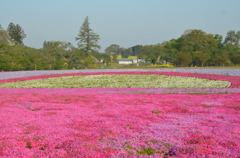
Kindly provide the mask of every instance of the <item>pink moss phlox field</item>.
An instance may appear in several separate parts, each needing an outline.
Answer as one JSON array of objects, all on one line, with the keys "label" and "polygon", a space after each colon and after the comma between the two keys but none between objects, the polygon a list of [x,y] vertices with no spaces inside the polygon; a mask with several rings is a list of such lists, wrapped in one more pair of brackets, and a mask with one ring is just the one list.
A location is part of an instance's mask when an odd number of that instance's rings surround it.
[{"label": "pink moss phlox field", "polygon": [[50,94],[34,93],[30,93],[14,94],[0,93],[0,117],[0,138],[1,156],[12,157],[117,157],[123,157],[150,156],[161,157],[168,155],[179,157],[184,157],[195,156],[202,157],[206,156],[213,157],[238,157],[240,149],[240,123],[239,119],[240,113],[239,108],[240,98],[240,94],[217,94],[199,95],[177,94],[86,94],[73,95],[60,94]]},{"label": "pink moss phlox field", "polygon": [[[221,92],[235,90],[237,92],[230,94],[157,94],[164,91],[171,92],[166,88],[121,88],[63,88],[53,89],[43,88],[37,89],[17,88],[0,88],[0,157],[51,157],[55,158],[62,157],[96,157],[100,158],[105,157],[224,157],[240,157],[240,108],[239,77],[216,75],[177,73],[147,72],[113,72],[109,73],[85,73],[41,76],[4,80],[0,83],[24,80],[77,75],[124,74],[145,74],[168,75],[203,78],[230,81],[232,86],[226,89],[223,88]],[[202,92],[212,91],[217,93],[221,90],[212,88],[209,89],[205,88]],[[187,93],[191,90],[201,92],[201,89],[195,88],[188,88]],[[172,89],[182,93],[187,89]],[[155,94],[138,94],[142,91],[144,93],[157,93]]]},{"label": "pink moss phlox field", "polygon": [[19,81],[29,80],[40,79],[56,77],[68,76],[72,76],[91,75],[108,75],[127,74],[133,74],[138,75],[136,74],[147,75],[164,75],[173,76],[192,77],[201,78],[215,80],[227,81],[231,82],[231,87],[229,88],[240,88],[240,77],[236,76],[230,76],[218,75],[208,74],[190,73],[172,72],[92,72],[88,73],[71,73],[52,75],[34,76],[18,78],[1,80],[0,83],[14,82]]}]

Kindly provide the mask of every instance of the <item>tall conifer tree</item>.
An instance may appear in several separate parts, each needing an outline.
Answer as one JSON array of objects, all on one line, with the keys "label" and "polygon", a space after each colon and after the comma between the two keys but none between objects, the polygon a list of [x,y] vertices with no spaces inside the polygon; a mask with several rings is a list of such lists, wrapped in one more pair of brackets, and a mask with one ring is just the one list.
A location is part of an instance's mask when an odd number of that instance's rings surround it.
[{"label": "tall conifer tree", "polygon": [[83,24],[82,25],[79,32],[78,36],[76,37],[76,41],[78,41],[78,46],[81,50],[85,51],[87,55],[92,52],[97,51],[100,49],[100,45],[99,47],[98,42],[100,38],[98,34],[94,33],[92,29],[89,26],[88,17],[86,17]]}]

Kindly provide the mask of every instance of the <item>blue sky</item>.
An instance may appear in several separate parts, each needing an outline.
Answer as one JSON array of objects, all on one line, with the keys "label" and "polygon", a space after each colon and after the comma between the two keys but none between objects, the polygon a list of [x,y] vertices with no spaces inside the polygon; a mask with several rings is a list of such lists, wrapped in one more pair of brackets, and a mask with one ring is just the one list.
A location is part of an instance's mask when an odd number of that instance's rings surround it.
[{"label": "blue sky", "polygon": [[74,46],[78,45],[75,39],[86,16],[89,17],[90,26],[96,33],[100,35],[101,52],[108,46],[112,44],[118,44],[122,47],[126,48],[140,44],[141,45],[155,44],[170,40],[181,36],[186,29],[200,29],[208,33],[224,35],[230,30],[240,30],[240,0],[0,0],[0,23],[5,30],[10,22],[20,25],[24,30],[27,36],[24,40],[25,45],[36,48],[41,48],[44,41],[60,41],[71,42]]}]

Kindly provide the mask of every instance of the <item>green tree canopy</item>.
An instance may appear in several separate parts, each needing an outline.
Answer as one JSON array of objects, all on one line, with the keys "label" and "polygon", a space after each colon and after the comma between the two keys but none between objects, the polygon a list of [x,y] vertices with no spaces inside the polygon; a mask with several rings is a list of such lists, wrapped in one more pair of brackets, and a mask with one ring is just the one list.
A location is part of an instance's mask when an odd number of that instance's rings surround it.
[{"label": "green tree canopy", "polygon": [[181,38],[184,38],[180,41],[181,43],[181,50],[185,52],[190,52],[201,51],[206,52],[212,49],[213,49],[219,45],[216,44],[218,44],[217,40],[214,39],[214,35],[212,34],[208,34],[201,30],[188,30],[190,31],[185,31]]},{"label": "green tree canopy", "polygon": [[203,67],[205,64],[211,57],[209,53],[204,53],[201,51],[195,51],[197,52],[193,52],[194,56],[196,60],[196,64],[195,62],[196,65],[201,65]]},{"label": "green tree canopy", "polygon": [[87,53],[87,55],[88,57],[88,53],[95,52],[93,51],[98,51],[100,49],[100,45],[98,45],[98,42],[100,38],[98,34],[94,33],[92,29],[89,26],[88,17],[86,17],[84,21],[84,22],[81,27],[78,35],[75,39],[76,39],[77,42],[78,40],[78,46],[79,48]]},{"label": "green tree canopy", "polygon": [[26,33],[25,35],[24,31],[20,25],[18,24],[15,25],[14,23],[10,23],[8,26],[7,31],[8,35],[15,41],[19,44],[21,45],[25,44],[23,43],[23,39],[26,37]]},{"label": "green tree canopy", "polygon": [[192,61],[192,57],[188,54],[183,52],[180,52],[176,54],[176,65],[181,66],[189,66],[190,65]]},{"label": "green tree canopy", "polygon": [[238,65],[236,64],[240,64],[240,53],[233,53],[231,56],[231,60],[233,64]]},{"label": "green tree canopy", "polygon": [[111,54],[111,55],[115,53],[117,53],[118,54],[120,50],[120,46],[116,44],[112,44],[105,49],[105,53]]},{"label": "green tree canopy", "polygon": [[159,63],[159,59],[161,55],[162,51],[162,46],[158,44],[156,45],[150,45],[142,46],[139,48],[139,52],[137,53],[138,57],[138,58],[142,58],[145,59],[145,60],[150,62],[155,65],[155,64]]},{"label": "green tree canopy", "polygon": [[14,42],[11,38],[7,33],[5,30],[1,29],[0,30],[0,39],[1,43],[4,43],[8,45],[14,45]]},{"label": "green tree canopy", "polygon": [[109,54],[105,53],[103,54],[102,55],[103,59],[103,63],[107,65],[108,67],[111,62],[111,56]]},{"label": "green tree canopy", "polygon": [[224,44],[228,44],[237,46],[238,48],[240,44],[240,31],[235,31],[231,30],[230,32],[229,30],[225,39]]}]

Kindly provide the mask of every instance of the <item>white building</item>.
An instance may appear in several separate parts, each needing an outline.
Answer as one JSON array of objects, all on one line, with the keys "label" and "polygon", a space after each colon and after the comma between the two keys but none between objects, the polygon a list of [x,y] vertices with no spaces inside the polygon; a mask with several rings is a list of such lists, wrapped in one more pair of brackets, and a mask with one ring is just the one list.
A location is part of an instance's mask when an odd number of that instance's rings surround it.
[{"label": "white building", "polygon": [[133,64],[133,60],[131,59],[121,58],[123,59],[118,59],[117,63],[118,61],[118,64]]},{"label": "white building", "polygon": [[145,63],[145,60],[143,59],[131,59],[133,60],[133,64],[141,63]]}]

